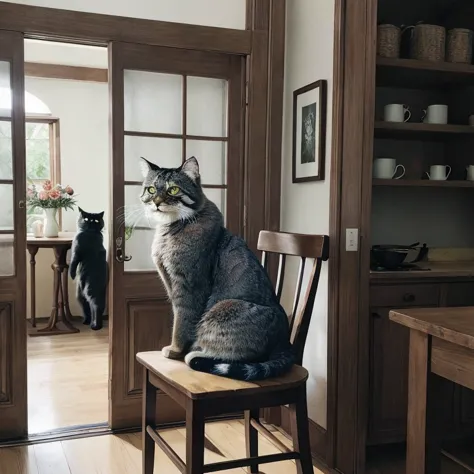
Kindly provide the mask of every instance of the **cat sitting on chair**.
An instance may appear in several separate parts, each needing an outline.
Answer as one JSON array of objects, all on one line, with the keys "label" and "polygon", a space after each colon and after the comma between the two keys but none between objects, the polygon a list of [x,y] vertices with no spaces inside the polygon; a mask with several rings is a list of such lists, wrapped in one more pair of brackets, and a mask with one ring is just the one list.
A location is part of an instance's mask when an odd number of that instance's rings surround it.
[{"label": "cat sitting on chair", "polygon": [[241,238],[233,235],[224,227],[222,215],[215,204],[206,197],[201,186],[198,161],[193,156],[178,168],[170,169],[162,168],[144,159],[142,163],[144,179],[141,198],[149,219],[156,222],[156,230],[152,248],[152,257],[172,304],[174,316],[172,344],[161,351],[164,356],[170,358],[183,358],[188,365],[195,370],[242,380],[257,380],[281,375],[290,369],[294,360],[289,337],[289,326],[287,316],[278,302],[270,280],[255,256]]},{"label": "cat sitting on chair", "polygon": [[70,275],[73,280],[77,278],[77,299],[83,311],[83,324],[90,325],[93,330],[100,330],[103,325],[102,319],[106,301],[107,271],[106,251],[104,247],[102,231],[104,226],[104,212],[94,214],[86,212],[79,208],[80,213],[77,222],[78,231],[72,244],[70,268]]}]

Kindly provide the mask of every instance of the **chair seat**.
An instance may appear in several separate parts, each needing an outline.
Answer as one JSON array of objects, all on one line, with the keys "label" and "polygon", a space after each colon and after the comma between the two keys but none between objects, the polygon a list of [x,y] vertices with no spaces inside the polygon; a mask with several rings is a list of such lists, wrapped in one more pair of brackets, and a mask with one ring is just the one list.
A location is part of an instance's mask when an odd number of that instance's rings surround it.
[{"label": "chair seat", "polygon": [[149,370],[152,374],[168,383],[188,397],[193,399],[214,398],[219,398],[231,395],[249,395],[253,392],[271,392],[296,387],[304,383],[308,377],[308,371],[300,366],[294,365],[288,373],[280,377],[252,382],[241,381],[192,370],[182,361],[165,358],[160,351],[137,353],[137,360]]}]

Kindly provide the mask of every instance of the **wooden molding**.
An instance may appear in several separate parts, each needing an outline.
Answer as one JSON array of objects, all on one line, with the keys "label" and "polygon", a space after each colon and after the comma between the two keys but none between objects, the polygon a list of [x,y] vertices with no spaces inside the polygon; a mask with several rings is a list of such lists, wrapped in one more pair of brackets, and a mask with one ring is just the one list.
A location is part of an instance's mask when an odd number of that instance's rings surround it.
[{"label": "wooden molding", "polygon": [[220,52],[245,55],[251,52],[252,35],[250,31],[233,29],[203,26],[133,18],[33,6],[4,2],[0,2],[0,30],[8,30],[23,33],[28,38],[61,40],[70,42],[74,40],[84,44],[106,45],[112,41],[164,46],[185,49]]},{"label": "wooden molding", "polygon": [[25,62],[25,76],[56,79],[60,79],[82,81],[106,83],[108,82],[108,73],[107,69],[87,67],[83,67],[63,65],[50,64],[30,62]]}]

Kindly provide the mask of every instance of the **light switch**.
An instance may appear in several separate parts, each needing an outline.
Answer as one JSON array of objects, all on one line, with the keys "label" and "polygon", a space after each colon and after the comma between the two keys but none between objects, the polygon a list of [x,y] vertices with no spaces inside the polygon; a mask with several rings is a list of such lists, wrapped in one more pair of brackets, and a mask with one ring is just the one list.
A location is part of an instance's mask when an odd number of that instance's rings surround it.
[{"label": "light switch", "polygon": [[347,228],[346,231],[346,251],[350,252],[354,252],[358,251],[359,237],[359,233],[357,228]]}]

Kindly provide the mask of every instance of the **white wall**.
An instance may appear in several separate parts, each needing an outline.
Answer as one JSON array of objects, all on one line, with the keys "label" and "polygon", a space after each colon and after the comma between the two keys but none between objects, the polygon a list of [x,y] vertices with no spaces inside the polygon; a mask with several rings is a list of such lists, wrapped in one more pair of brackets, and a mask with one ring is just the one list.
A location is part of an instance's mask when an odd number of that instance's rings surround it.
[{"label": "white wall", "polygon": [[10,3],[16,3],[46,7],[130,17],[173,22],[240,29],[245,29],[245,0],[17,0]]},{"label": "white wall", "polygon": [[[94,212],[105,211],[107,220],[109,201],[109,167],[108,88],[107,84],[78,81],[71,81],[26,77],[25,89],[36,96],[48,105],[53,115],[60,118],[61,184],[70,184],[78,195],[78,205],[87,211]],[[52,296],[52,272],[50,268],[53,258],[51,249],[41,249],[37,256],[37,316],[48,316],[51,310]],[[77,211],[63,212],[63,231],[76,231]],[[80,314],[75,298],[74,284],[70,279],[70,299],[72,312],[76,315]],[[107,237],[104,235],[104,243],[107,244]]]},{"label": "white wall", "polygon": [[[287,2],[286,43],[282,171],[281,227],[283,231],[306,233],[329,234],[329,183],[332,127],[332,95],[334,15],[334,0],[298,0]],[[294,90],[320,79],[328,80],[328,100],[326,162],[326,180],[322,182],[292,184],[291,160],[292,156],[292,94]],[[327,394],[327,312],[328,292],[327,263],[322,270],[320,284],[308,336],[304,358],[304,364],[311,374],[308,385],[309,418],[326,428]],[[291,306],[294,288],[286,287],[283,296],[285,307]],[[289,266],[286,281],[296,282],[296,261]]]}]

